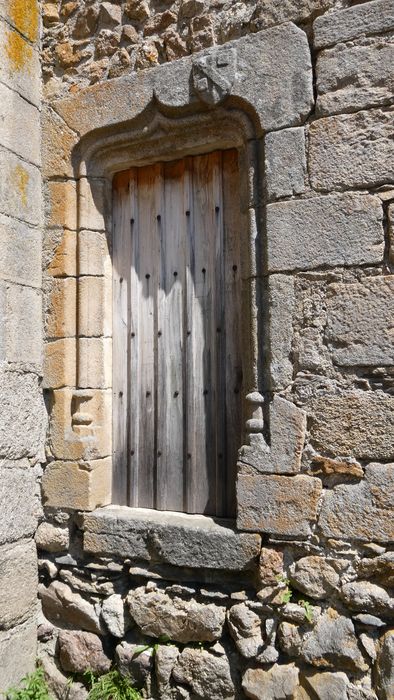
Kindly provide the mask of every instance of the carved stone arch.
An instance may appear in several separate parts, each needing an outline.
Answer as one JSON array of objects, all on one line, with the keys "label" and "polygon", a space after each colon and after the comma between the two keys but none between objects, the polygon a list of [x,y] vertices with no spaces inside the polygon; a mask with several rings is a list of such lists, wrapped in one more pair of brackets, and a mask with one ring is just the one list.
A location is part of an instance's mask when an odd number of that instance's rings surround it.
[{"label": "carved stone arch", "polygon": [[[261,278],[265,263],[264,258],[261,209],[263,202],[263,135],[267,130],[300,124],[307,118],[312,102],[311,64],[306,35],[292,24],[287,24],[169,64],[82,90],[74,96],[55,102],[45,137],[44,150],[51,153],[60,148],[61,158],[48,159],[47,181],[63,186],[65,197],[63,217],[76,222],[74,249],[69,251],[76,259],[70,300],[64,302],[63,314],[68,314],[73,293],[76,312],[74,343],[68,338],[75,354],[74,381],[54,389],[49,438],[53,459],[46,471],[43,482],[44,494],[49,505],[86,510],[111,502],[111,427],[112,420],[110,375],[111,361],[111,190],[113,174],[132,166],[231,147],[238,149],[242,173],[242,205],[248,216],[248,227],[244,234],[245,248],[243,275],[246,289],[243,305],[248,331],[245,335],[245,387],[246,444],[240,451],[240,471],[255,476],[260,473],[295,473],[299,468],[303,415],[284,399],[276,398],[270,408],[271,446],[266,442],[262,394],[270,389],[260,324],[267,319],[262,307]],[[70,359],[64,342],[57,352],[51,349],[46,362],[66,365]],[[284,418],[290,427],[286,441],[278,434]],[[254,529],[242,516],[238,524],[245,529]],[[67,484],[65,489],[58,488],[61,481]],[[239,499],[245,491],[241,482]]]}]

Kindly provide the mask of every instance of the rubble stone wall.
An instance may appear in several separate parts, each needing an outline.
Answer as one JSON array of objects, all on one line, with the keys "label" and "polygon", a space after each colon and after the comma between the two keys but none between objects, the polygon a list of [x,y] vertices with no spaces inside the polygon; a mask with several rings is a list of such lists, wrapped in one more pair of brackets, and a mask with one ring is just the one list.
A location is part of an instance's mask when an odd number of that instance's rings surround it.
[{"label": "rubble stone wall", "polygon": [[[44,254],[47,344],[44,385],[52,392],[49,461],[44,478],[45,519],[37,530],[43,615],[38,629],[43,663],[60,697],[67,673],[77,674],[72,693],[76,699],[86,697],[79,675],[88,665],[101,674],[113,663],[132,676],[147,698],[162,700],[283,699],[388,700],[394,697],[394,496],[393,243],[394,183],[393,55],[394,1],[352,2],[324,0],[242,2],[133,0],[126,2],[45,2],[43,64],[46,102],[43,129],[47,228]],[[263,253],[248,277],[261,290],[260,335],[255,338],[264,371],[249,397],[248,442],[239,453],[237,523],[216,523],[202,516],[180,516],[108,506],[109,500],[106,401],[111,392],[110,330],[105,310],[108,245],[101,204],[105,198],[105,183],[98,172],[75,171],[80,147],[89,151],[107,128],[109,145],[123,121],[148,112],[153,98],[171,114],[194,107],[190,95],[190,54],[234,40],[241,61],[228,104],[254,104],[260,127],[247,142],[258,158],[261,188],[247,205]],[[73,401],[91,407],[97,446],[75,439],[83,424],[70,425]],[[242,81],[253,64],[258,89]],[[297,75],[284,74],[284,52]],[[82,343],[76,344],[77,327],[84,329]],[[279,90],[285,82],[286,100]]]},{"label": "rubble stone wall", "polygon": [[46,421],[40,382],[42,371],[42,342],[41,241],[42,237],[40,151],[40,111],[41,93],[39,47],[39,6],[35,0],[5,0],[0,7],[0,541],[0,693],[34,667],[36,655],[36,623],[37,559],[33,536],[41,510],[39,491],[40,463],[45,461],[44,449]]}]

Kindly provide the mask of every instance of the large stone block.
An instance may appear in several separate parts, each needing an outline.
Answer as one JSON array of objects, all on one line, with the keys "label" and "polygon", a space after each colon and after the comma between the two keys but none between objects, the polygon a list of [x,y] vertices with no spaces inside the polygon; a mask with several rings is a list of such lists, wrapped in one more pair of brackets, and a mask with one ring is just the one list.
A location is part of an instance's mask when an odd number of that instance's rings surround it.
[{"label": "large stone block", "polygon": [[46,338],[50,339],[70,337],[74,337],[76,333],[77,286],[75,278],[56,278],[51,281],[45,323]]},{"label": "large stone block", "polygon": [[309,167],[311,183],[315,189],[327,191],[344,187],[372,187],[392,180],[392,164],[394,156],[394,122],[392,109],[372,109],[367,111],[360,111],[354,114],[332,116],[315,121],[309,128]]},{"label": "large stone block", "polygon": [[75,277],[77,273],[77,236],[76,231],[65,229],[61,232],[46,231],[45,249],[48,250],[48,257],[51,256],[47,269],[48,274],[54,277]]},{"label": "large stone block", "polygon": [[6,298],[6,317],[3,321],[5,328],[5,355],[8,362],[17,365],[22,364],[26,367],[40,372],[42,367],[42,298],[40,290],[22,285],[7,284],[5,292]]},{"label": "large stone block", "polygon": [[335,456],[351,456],[357,459],[387,461],[394,458],[394,423],[393,419],[394,403],[394,397],[379,391],[370,392],[353,390],[342,394],[322,393],[311,401],[310,405],[311,415],[311,442],[318,452],[329,454]]},{"label": "large stone block", "polygon": [[94,460],[88,463],[84,462],[65,462],[55,461],[50,463],[45,470],[42,481],[43,500],[46,506],[57,508],[67,508],[75,510],[90,511],[111,501],[111,463],[108,459]]},{"label": "large stone block", "polygon": [[367,38],[363,38],[350,44],[340,44],[319,54],[317,61],[317,85],[318,95],[316,104],[317,114],[322,115],[352,111],[388,104],[393,101],[394,85],[394,36],[375,36]]},{"label": "large stone block", "polygon": [[37,652],[37,624],[35,619],[30,619],[25,623],[10,630],[4,631],[0,631],[0,673],[0,692],[18,684],[23,676],[34,671]]},{"label": "large stone block", "polygon": [[76,379],[77,369],[76,360],[77,338],[65,338],[46,343],[44,350],[44,359],[43,384],[44,388],[50,388],[55,389],[67,386],[72,387],[76,385]]},{"label": "large stone block", "polygon": [[39,468],[29,469],[21,469],[14,465],[9,464],[7,468],[0,468],[0,508],[2,516],[0,523],[0,544],[11,543],[23,537],[31,536],[35,530],[38,518],[41,513],[38,478],[40,472]]},{"label": "large stone block", "polygon": [[76,181],[71,179],[64,181],[50,181],[46,183],[44,191],[45,195],[44,197],[46,220],[47,226],[52,227],[59,227],[69,229],[75,231],[77,227],[77,204]]},{"label": "large stone block", "polygon": [[111,388],[112,384],[112,338],[80,338],[78,345],[79,352],[78,371],[78,386],[82,388]]},{"label": "large stone block", "polygon": [[111,425],[112,405],[112,392],[108,390],[95,390],[85,389],[73,390],[66,387],[52,391],[52,402],[50,418],[50,447],[53,455],[56,459],[64,461],[72,460],[87,461],[109,456],[111,452],[112,431],[107,428]]},{"label": "large stone block", "polygon": [[295,537],[306,536],[311,533],[311,525],[317,518],[318,504],[322,488],[321,481],[311,477],[299,475],[293,477],[272,475],[253,475],[239,473],[237,483],[238,510],[237,525],[241,530],[258,531],[283,536]]},{"label": "large stone block", "polygon": [[304,193],[305,189],[306,167],[305,138],[304,128],[293,128],[273,132],[266,135],[265,140],[265,167],[266,189],[269,200],[287,196]]},{"label": "large stone block", "polygon": [[266,209],[268,248],[268,271],[311,269],[324,265],[342,265],[380,262],[383,256],[384,238],[382,223],[382,207],[378,197],[351,193],[336,195],[302,200],[294,200],[269,204]]},{"label": "large stone block", "polygon": [[364,541],[391,542],[394,538],[394,464],[371,464],[366,467],[364,480],[357,484],[343,484],[335,486],[333,490],[327,490],[324,495],[322,508],[319,519],[319,527],[326,537]]},{"label": "large stone block", "polygon": [[0,402],[1,406],[0,419],[0,458],[17,459],[28,457],[31,461],[44,460],[43,448],[47,421],[43,400],[38,378],[35,374],[5,371],[0,373]]},{"label": "large stone block", "polygon": [[37,554],[35,545],[33,540],[11,545],[5,545],[0,548],[0,588],[1,592],[0,601],[0,629],[7,629],[24,622],[30,617],[34,617],[36,609],[38,577],[37,572]]},{"label": "large stone block", "polygon": [[291,353],[293,334],[293,317],[295,306],[294,278],[288,275],[275,274],[268,277],[269,318],[269,333],[265,335],[265,351],[269,360],[269,368],[271,389],[277,391],[285,388],[291,383],[293,374],[293,366],[291,358]]},{"label": "large stone block", "polygon": [[314,27],[314,43],[316,48],[320,48],[351,39],[364,34],[372,34],[390,30],[394,28],[394,4],[393,0],[372,0],[372,2],[363,3],[342,11],[328,14],[319,17],[315,20]]},{"label": "large stone block", "polygon": [[254,569],[260,549],[261,538],[255,534],[237,533],[230,522],[217,523],[212,518],[201,515],[166,513],[153,510],[111,506],[84,516],[84,550],[88,553],[109,556],[126,557],[148,561],[152,560],[179,567],[216,569],[236,571]]},{"label": "large stone block", "polygon": [[300,472],[301,456],[305,440],[306,426],[306,414],[291,402],[275,394],[270,406],[269,413],[270,445],[267,444],[261,433],[249,435],[250,444],[241,448],[239,455],[240,463],[244,463],[261,473],[290,474]]},{"label": "large stone block", "polygon": [[41,181],[39,168],[24,161],[14,154],[0,147],[0,171],[2,175],[0,179],[0,212],[9,216],[17,218],[33,225],[39,225],[41,221]]},{"label": "large stone block", "polygon": [[85,276],[103,276],[108,270],[112,275],[111,265],[111,261],[108,242],[105,233],[88,230],[81,230],[78,235],[79,257],[79,274]]},{"label": "large stone block", "polygon": [[[38,109],[23,98],[16,92],[0,82],[0,122],[2,126],[0,132],[0,144],[20,156],[24,159],[36,165],[40,166],[40,130],[39,113]],[[29,123],[29,137],[26,139],[26,123]]]},{"label": "large stone block", "polygon": [[394,363],[394,348],[393,335],[394,313],[394,276],[367,278],[360,283],[350,284],[330,284],[327,299],[328,319],[325,334],[330,351],[335,363],[343,366],[362,365],[390,365]]},{"label": "large stone block", "polygon": [[103,277],[85,276],[87,277],[80,277],[78,283],[78,298],[80,311],[79,318],[79,333],[86,337],[112,336],[112,287],[109,281]]},{"label": "large stone block", "polygon": [[24,223],[8,217],[0,215],[0,277],[13,282],[28,285],[32,287],[41,287],[41,231],[33,228]]},{"label": "large stone block", "polygon": [[24,36],[31,42],[36,42],[39,38],[40,10],[38,0],[3,0],[0,9],[0,16],[4,18]]},{"label": "large stone block", "polygon": [[75,177],[72,162],[72,152],[78,140],[76,133],[70,129],[67,125],[52,108],[47,107],[42,113],[41,127],[42,141],[42,166],[44,178],[71,178]]},{"label": "large stone block", "polygon": [[13,89],[38,108],[40,105],[40,93],[41,89],[40,76],[40,63],[39,54],[37,50],[17,32],[12,29],[7,23],[0,19],[0,47],[3,48],[1,57],[0,70],[0,79],[4,84]]}]

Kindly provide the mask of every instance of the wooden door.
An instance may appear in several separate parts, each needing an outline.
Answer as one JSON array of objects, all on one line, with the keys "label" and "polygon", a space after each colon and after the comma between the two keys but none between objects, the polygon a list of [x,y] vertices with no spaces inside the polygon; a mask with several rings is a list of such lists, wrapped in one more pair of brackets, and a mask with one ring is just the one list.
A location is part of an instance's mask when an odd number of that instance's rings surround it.
[{"label": "wooden door", "polygon": [[240,258],[241,226],[245,226],[240,214],[238,159],[234,149],[129,170],[118,174],[114,180],[113,283],[113,427],[114,449],[114,502],[134,506],[233,517],[235,508],[235,469],[242,429],[241,277]]}]

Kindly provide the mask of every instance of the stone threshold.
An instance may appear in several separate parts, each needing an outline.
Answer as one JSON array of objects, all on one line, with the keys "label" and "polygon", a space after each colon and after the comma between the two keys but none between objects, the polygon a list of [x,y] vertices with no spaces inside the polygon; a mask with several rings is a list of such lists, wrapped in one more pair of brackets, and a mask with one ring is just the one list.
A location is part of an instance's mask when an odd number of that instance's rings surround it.
[{"label": "stone threshold", "polygon": [[220,520],[208,516],[111,505],[82,515],[83,545],[85,554],[147,562],[151,564],[162,564],[181,567],[234,571],[246,571],[255,569],[261,546],[261,538],[259,534],[238,532],[232,520]]}]

